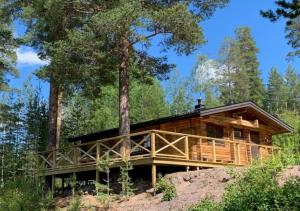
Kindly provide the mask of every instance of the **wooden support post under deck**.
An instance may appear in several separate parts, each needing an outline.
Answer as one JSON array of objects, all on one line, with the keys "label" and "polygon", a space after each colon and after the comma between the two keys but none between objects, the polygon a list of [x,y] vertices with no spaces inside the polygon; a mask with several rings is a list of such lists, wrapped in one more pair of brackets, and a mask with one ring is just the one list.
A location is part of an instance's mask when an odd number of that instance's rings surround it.
[{"label": "wooden support post under deck", "polygon": [[96,178],[95,179],[96,183],[99,183],[99,172],[96,168],[96,177],[95,175]]},{"label": "wooden support post under deck", "polygon": [[[75,188],[76,184],[73,188],[72,186],[72,195],[74,198],[75,194]],[[74,177],[77,182],[76,174],[77,173],[73,172],[73,179]]]},{"label": "wooden support post under deck", "polygon": [[62,179],[62,190],[64,193],[64,177],[60,178]]},{"label": "wooden support post under deck", "polygon": [[156,164],[152,164],[151,167],[152,165],[152,187],[154,187],[156,183]]},{"label": "wooden support post under deck", "polygon": [[56,176],[52,175],[51,182],[51,186],[52,198],[54,196],[55,188],[55,177]]}]

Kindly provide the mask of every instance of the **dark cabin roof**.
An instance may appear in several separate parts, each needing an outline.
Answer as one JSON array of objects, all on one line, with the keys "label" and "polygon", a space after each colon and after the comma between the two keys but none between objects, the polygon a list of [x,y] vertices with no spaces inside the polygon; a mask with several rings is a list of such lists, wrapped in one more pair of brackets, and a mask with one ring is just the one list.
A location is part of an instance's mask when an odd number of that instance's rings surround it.
[{"label": "dark cabin roof", "polygon": [[[249,101],[235,104],[228,105],[207,109],[200,110],[200,109],[196,110],[192,112],[180,115],[170,116],[144,122],[132,124],[130,129],[135,130],[152,126],[164,123],[171,122],[179,120],[186,119],[193,117],[202,117],[210,115],[238,109],[247,108],[256,113],[262,116],[267,119],[274,124],[278,125],[281,128],[280,133],[288,132],[292,132],[293,128],[278,118],[269,113],[261,108],[253,102]],[[69,142],[74,142],[78,141],[87,142],[98,140],[104,138],[116,136],[118,135],[118,128],[112,128],[114,129],[109,129],[81,136],[74,137],[68,138]]]}]

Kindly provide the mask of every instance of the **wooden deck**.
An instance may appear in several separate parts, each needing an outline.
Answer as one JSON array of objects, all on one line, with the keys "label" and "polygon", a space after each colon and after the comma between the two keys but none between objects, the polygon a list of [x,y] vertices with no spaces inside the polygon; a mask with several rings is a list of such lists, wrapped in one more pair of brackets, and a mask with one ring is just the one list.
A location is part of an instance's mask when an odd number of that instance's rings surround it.
[{"label": "wooden deck", "polygon": [[[244,141],[235,141],[227,139],[219,139],[200,136],[196,135],[186,134],[157,130],[151,130],[131,134],[127,136],[121,136],[110,138],[100,140],[83,144],[79,144],[66,148],[62,148],[50,151],[38,152],[38,175],[42,176],[55,175],[85,171],[96,170],[96,162],[107,154],[114,161],[116,167],[120,165],[124,159],[129,159],[135,165],[152,165],[152,174],[156,175],[156,165],[169,165],[203,167],[214,167],[227,165],[238,166],[242,166],[250,164],[255,159],[261,159],[278,152],[281,148],[270,146],[247,143]],[[125,147],[125,143],[129,143],[130,147]]]}]

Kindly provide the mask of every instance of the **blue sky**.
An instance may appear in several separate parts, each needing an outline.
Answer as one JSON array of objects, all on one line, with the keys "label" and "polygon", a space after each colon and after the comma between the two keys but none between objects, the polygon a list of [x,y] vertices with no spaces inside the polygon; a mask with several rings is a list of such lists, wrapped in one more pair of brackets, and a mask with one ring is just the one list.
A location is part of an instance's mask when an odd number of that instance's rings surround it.
[{"label": "blue sky", "polygon": [[[188,76],[196,62],[198,54],[202,54],[207,55],[208,58],[215,59],[217,58],[219,49],[225,37],[233,37],[235,28],[242,26],[247,26],[251,28],[253,37],[255,39],[257,46],[260,50],[258,57],[260,64],[260,71],[265,83],[270,69],[273,66],[277,67],[283,73],[289,63],[293,65],[300,74],[299,69],[300,60],[297,58],[292,61],[287,61],[286,58],[287,53],[293,50],[287,45],[287,41],[285,38],[284,28],[285,24],[283,19],[273,24],[268,20],[261,17],[258,11],[267,9],[274,8],[274,3],[270,0],[231,0],[230,4],[226,7],[217,11],[210,19],[200,23],[200,25],[203,29],[207,42],[190,56],[179,56],[172,52],[168,52],[167,55],[169,62],[177,65],[177,68],[183,76]],[[28,77],[31,74],[42,65],[46,64],[46,62],[40,60],[32,49],[27,47],[23,47],[17,51],[19,57],[17,66],[20,72],[20,77],[17,79],[11,79],[10,84],[14,87],[21,87],[23,83]],[[48,95],[49,87],[47,83],[42,83],[42,93],[47,99]],[[15,33],[21,35],[24,31],[24,27],[17,23]],[[158,55],[160,51],[156,46],[150,49],[150,53],[154,55]],[[33,83],[38,84],[40,82],[34,78]]]}]

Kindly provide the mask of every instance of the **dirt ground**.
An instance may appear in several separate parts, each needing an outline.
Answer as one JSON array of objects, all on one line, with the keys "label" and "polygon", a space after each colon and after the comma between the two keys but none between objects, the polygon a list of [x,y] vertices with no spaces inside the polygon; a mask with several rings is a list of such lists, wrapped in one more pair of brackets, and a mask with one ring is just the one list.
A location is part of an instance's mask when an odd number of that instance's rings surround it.
[{"label": "dirt ground", "polygon": [[[187,210],[189,207],[207,197],[211,198],[216,201],[221,201],[226,185],[235,180],[228,174],[228,169],[222,168],[215,168],[211,169],[203,169],[198,171],[180,172],[166,175],[167,179],[176,186],[177,197],[171,201],[167,202],[161,202],[162,194],[153,195],[153,190],[151,189],[131,197],[125,201],[119,200],[112,203],[110,210],[114,211],[165,211],[169,210],[176,211]],[[96,210],[94,211],[102,210],[101,205],[95,197],[90,195],[83,195],[81,198],[81,203],[83,206],[82,210]],[[300,177],[300,165],[288,168],[279,175],[277,184],[282,185],[291,177]],[[57,198],[56,203],[57,207],[61,207],[61,210],[66,210],[64,207],[68,205],[69,198]],[[242,169],[237,169],[238,173],[242,171]]]}]

